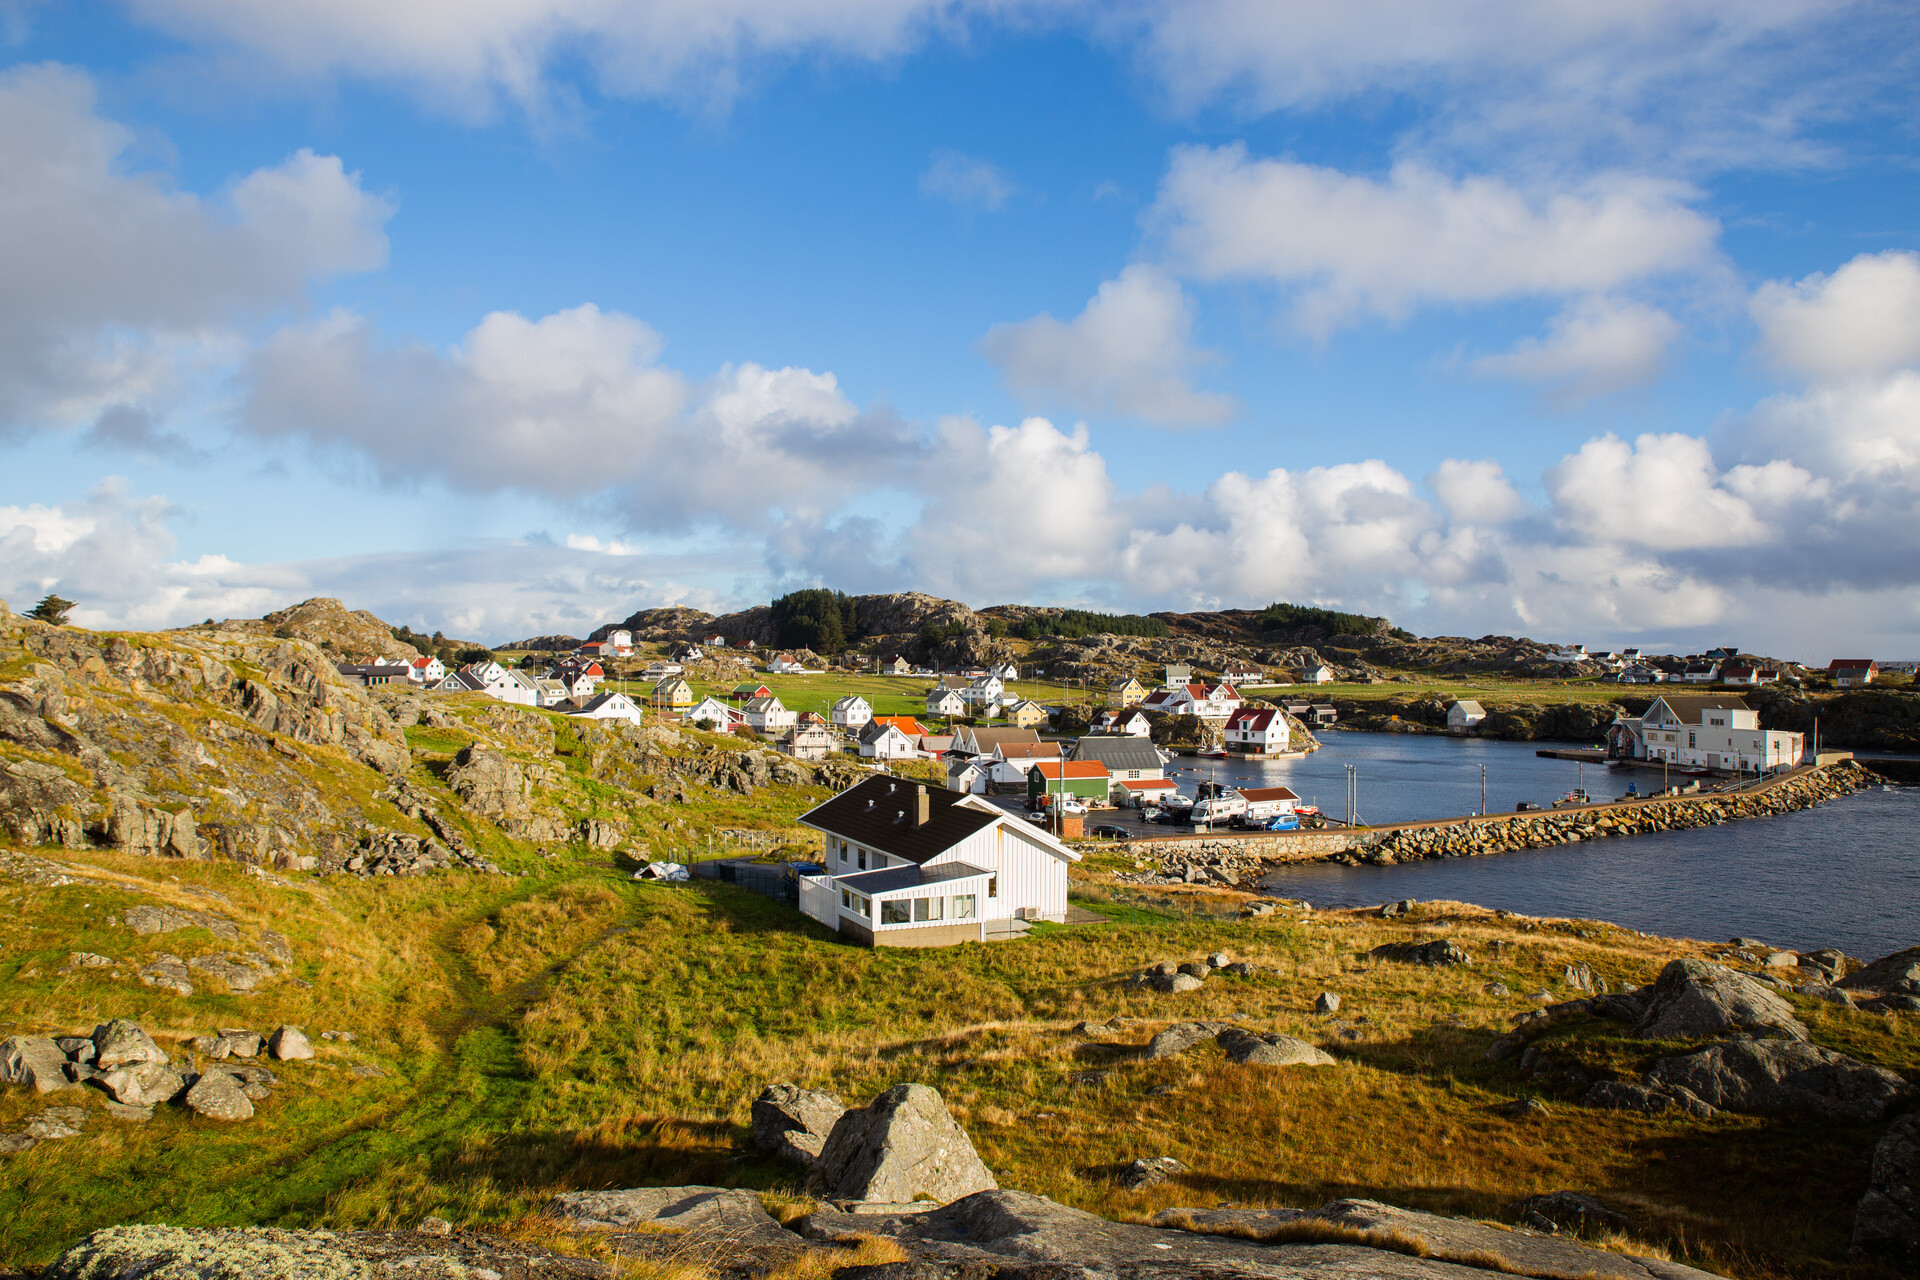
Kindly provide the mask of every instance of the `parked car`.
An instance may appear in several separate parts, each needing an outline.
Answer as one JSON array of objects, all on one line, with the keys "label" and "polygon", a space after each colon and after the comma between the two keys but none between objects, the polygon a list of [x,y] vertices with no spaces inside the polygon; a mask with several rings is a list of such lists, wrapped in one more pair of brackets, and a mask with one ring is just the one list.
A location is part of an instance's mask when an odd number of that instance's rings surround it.
[{"label": "parked car", "polygon": [[1260,825],[1262,829],[1273,831],[1283,831],[1296,830],[1300,828],[1300,818],[1290,813],[1275,817]]},{"label": "parked car", "polygon": [[1187,825],[1190,821],[1190,809],[1162,808],[1151,820],[1156,823],[1167,825]]},{"label": "parked car", "polygon": [[1030,811],[1024,815],[1026,821],[1043,826],[1047,824],[1048,820],[1048,814],[1040,811]]},{"label": "parked car", "polygon": [[1529,801],[1519,801],[1515,807],[1515,812],[1539,811],[1540,807],[1538,804]]},{"label": "parked car", "polygon": [[1069,797],[1058,800],[1057,807],[1062,813],[1074,815],[1085,815],[1088,811],[1088,806],[1082,801]]},{"label": "parked car", "polygon": [[1091,833],[1094,837],[1121,840],[1131,839],[1132,833],[1127,827],[1109,824],[1104,824],[1091,827]]}]

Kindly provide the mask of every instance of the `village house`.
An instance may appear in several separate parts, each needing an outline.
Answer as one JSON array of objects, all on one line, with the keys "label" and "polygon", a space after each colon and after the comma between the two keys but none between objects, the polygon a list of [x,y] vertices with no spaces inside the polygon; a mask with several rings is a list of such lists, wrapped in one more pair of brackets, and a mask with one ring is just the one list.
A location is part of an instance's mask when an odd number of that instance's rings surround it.
[{"label": "village house", "polygon": [[797,713],[786,708],[777,697],[769,696],[749,700],[742,709],[749,727],[762,735],[775,735],[793,726],[797,720]]},{"label": "village house", "polygon": [[834,725],[846,729],[857,729],[873,719],[872,709],[867,700],[858,695],[848,695],[837,700],[831,708],[831,720]]},{"label": "village house", "polygon": [[1059,764],[1064,758],[1061,742],[1007,742],[996,744],[991,756],[981,757],[987,764],[992,782],[1002,785],[1018,785],[1024,782],[1031,768],[1039,764]]},{"label": "village house", "polygon": [[926,735],[926,731],[916,718],[909,716],[875,716],[871,722],[891,725],[912,740],[917,743]]},{"label": "village house", "polygon": [[1142,704],[1142,710],[1181,715],[1193,715],[1203,720],[1225,721],[1241,704],[1243,699],[1230,684],[1211,685],[1189,683],[1170,689],[1164,689],[1150,694]]},{"label": "village house", "polygon": [[463,666],[457,674],[466,688],[511,704],[533,706],[538,704],[538,693],[533,677],[520,671],[506,668],[494,661],[488,660]]},{"label": "village house", "polygon": [[1239,788],[1237,794],[1251,807],[1257,807],[1275,817],[1296,812],[1301,798],[1290,788],[1282,786],[1260,788]]},{"label": "village house", "polygon": [[920,758],[922,754],[918,746],[917,735],[911,735],[886,718],[875,718],[859,730],[858,741],[859,754],[864,758],[880,760]]},{"label": "village house", "polygon": [[767,671],[776,674],[812,674],[797,657],[788,653],[778,653],[768,662]]},{"label": "village house", "polygon": [[655,707],[667,710],[678,711],[692,706],[694,701],[692,688],[687,681],[677,676],[672,676],[654,685],[651,700]]},{"label": "village house", "polygon": [[1566,665],[1576,665],[1586,662],[1588,658],[1584,645],[1575,644],[1557,647],[1544,656],[1544,661]]},{"label": "village house", "polygon": [[605,656],[611,656],[610,646],[601,641],[586,641],[575,648],[574,653],[583,657],[596,659]]},{"label": "village house", "polygon": [[447,669],[438,657],[424,655],[414,658],[408,665],[410,669],[409,678],[412,682],[428,686],[437,684],[447,676]]},{"label": "village house", "polygon": [[896,676],[906,676],[912,674],[913,669],[906,659],[898,655],[890,655],[881,660],[879,667],[880,674]]},{"label": "village house", "polygon": [[1238,687],[1262,683],[1265,679],[1265,673],[1258,668],[1242,666],[1229,668],[1222,673],[1221,682]]},{"label": "village house", "polygon": [[732,689],[728,696],[730,700],[743,703],[756,698],[763,698],[771,696],[771,691],[763,684],[751,681],[747,681],[737,685]]},{"label": "village house", "polygon": [[1095,805],[1106,805],[1113,782],[1105,765],[1097,761],[1037,762],[1026,773],[1029,804],[1037,805],[1042,795],[1067,796]]},{"label": "village house", "polygon": [[1667,680],[1666,673],[1643,662],[1635,661],[1628,663],[1617,675],[1617,683],[1638,684],[1663,683]]},{"label": "village house", "polygon": [[925,714],[931,717],[950,718],[967,714],[968,704],[958,691],[942,686],[935,686],[928,694],[925,706]]},{"label": "village house", "polygon": [[1037,731],[1029,728],[960,725],[955,728],[953,749],[974,756],[991,756],[1000,744],[1038,743],[1040,739]]},{"label": "village house", "polygon": [[702,645],[708,648],[721,649],[728,647],[728,641],[726,637],[718,633],[710,633],[701,638]]},{"label": "village house", "polygon": [[990,769],[980,761],[955,757],[947,761],[947,787],[952,790],[975,794],[986,794],[990,786]]},{"label": "village house", "polygon": [[1447,714],[1447,728],[1450,733],[1464,734],[1478,727],[1486,718],[1485,709],[1475,700],[1456,700],[1449,708]]},{"label": "village house", "polygon": [[1009,725],[1020,728],[1033,728],[1048,722],[1050,718],[1045,708],[1028,699],[1020,699],[1006,704],[1002,709],[1002,716]]},{"label": "village house", "polygon": [[631,656],[634,648],[631,632],[624,629],[617,629],[610,632],[605,638],[605,643],[612,648],[615,655],[624,657]]},{"label": "village house", "polygon": [[775,749],[796,759],[813,760],[824,758],[833,750],[835,742],[834,735],[824,722],[817,718],[811,723],[798,723],[776,740]]},{"label": "village house", "polygon": [[1179,663],[1165,665],[1164,674],[1163,689],[1174,689],[1195,682],[1190,664]]},{"label": "village house", "polygon": [[738,725],[743,726],[747,723],[743,712],[712,696],[708,696],[682,714],[682,719],[687,723],[703,725],[717,732],[726,732]]},{"label": "village house", "polygon": [[336,665],[336,670],[355,684],[368,687],[410,683],[412,671],[409,665],[399,662],[361,663],[342,663]]},{"label": "village house", "polygon": [[577,709],[564,712],[571,718],[599,720],[619,720],[636,726],[642,723],[641,709],[620,692],[610,692],[591,698]]},{"label": "village house", "polygon": [[1022,921],[1065,921],[1067,909],[1067,866],[1080,857],[1063,843],[986,800],[958,791],[879,776],[866,780],[801,816],[798,823],[823,833],[826,874],[800,879],[800,910],[852,941],[871,946],[936,946],[1010,936],[1022,931]]},{"label": "village house", "polygon": [[1005,699],[1005,684],[997,677],[987,675],[973,678],[961,693],[969,705],[980,713],[990,715],[997,711]]},{"label": "village house", "polygon": [[940,757],[951,750],[953,739],[952,734],[923,733],[918,740],[919,748],[930,757]]},{"label": "village house", "polygon": [[1167,778],[1153,779],[1117,779],[1113,781],[1113,790],[1110,794],[1116,804],[1124,804],[1136,807],[1144,807],[1158,803],[1167,795],[1176,791],[1178,786]]},{"label": "village house", "polygon": [[684,666],[678,662],[657,660],[648,664],[642,673],[642,678],[647,680],[656,682],[670,676],[677,676],[684,673]]},{"label": "village house", "polygon": [[1072,759],[1082,761],[1098,761],[1104,765],[1113,779],[1120,782],[1164,779],[1166,758],[1148,739],[1130,736],[1101,735],[1080,737],[1073,748]]},{"label": "village house", "polygon": [[1135,705],[1144,700],[1149,691],[1139,680],[1131,676],[1127,676],[1111,680],[1108,687],[1108,704],[1110,708],[1121,709]]},{"label": "village house", "polygon": [[1720,675],[1721,683],[1732,685],[1759,686],[1778,682],[1780,676],[1778,671],[1748,663],[1730,663],[1723,667]]},{"label": "village house", "polygon": [[1231,753],[1251,755],[1269,755],[1287,753],[1290,749],[1290,721],[1284,712],[1270,708],[1259,709],[1239,708],[1227,718],[1223,733],[1225,749]]},{"label": "village house", "polygon": [[989,665],[988,674],[997,679],[1007,682],[1016,681],[1020,678],[1018,665],[1008,660],[1002,660]]},{"label": "village house", "polygon": [[1144,714],[1136,710],[1105,710],[1094,716],[1090,724],[1090,732],[1098,734],[1117,734],[1140,737],[1150,737],[1151,723]]},{"label": "village house", "polygon": [[1758,713],[1739,698],[1699,694],[1664,694],[1656,698],[1633,727],[1629,716],[1618,716],[1615,723],[1639,738],[1631,747],[1636,758],[1725,771],[1766,771],[1798,764],[1804,739],[1801,734],[1759,728]]},{"label": "village house", "polygon": [[1324,663],[1317,663],[1309,666],[1301,672],[1301,683],[1310,684],[1322,684],[1334,682],[1336,677],[1331,668]]},{"label": "village house", "polygon": [[1713,683],[1718,679],[1720,663],[1712,661],[1699,660],[1688,662],[1684,667],[1681,678],[1683,683]]},{"label": "village house", "polygon": [[533,680],[536,706],[545,707],[558,707],[563,704],[569,704],[572,700],[572,692],[564,682],[550,678],[535,676]]},{"label": "village house", "polygon": [[1830,662],[1827,672],[1836,687],[1843,688],[1863,686],[1871,683],[1880,670],[1878,664],[1872,660],[1865,659],[1851,660],[1834,660]]}]

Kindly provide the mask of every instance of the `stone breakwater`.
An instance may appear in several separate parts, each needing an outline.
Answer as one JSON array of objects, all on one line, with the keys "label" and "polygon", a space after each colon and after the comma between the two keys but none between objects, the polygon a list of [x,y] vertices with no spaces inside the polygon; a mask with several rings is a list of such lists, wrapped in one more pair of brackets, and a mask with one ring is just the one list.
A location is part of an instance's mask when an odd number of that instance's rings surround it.
[{"label": "stone breakwater", "polygon": [[1134,841],[1127,848],[1143,861],[1156,860],[1159,867],[1119,873],[1115,878],[1131,883],[1248,885],[1272,866],[1312,862],[1386,866],[1416,860],[1475,856],[1570,844],[1588,840],[1719,825],[1740,819],[1773,816],[1808,808],[1855,792],[1872,780],[1860,766],[1849,761],[1801,772],[1746,791],[1616,802],[1563,810],[1539,811],[1408,824],[1354,831],[1332,830]]}]

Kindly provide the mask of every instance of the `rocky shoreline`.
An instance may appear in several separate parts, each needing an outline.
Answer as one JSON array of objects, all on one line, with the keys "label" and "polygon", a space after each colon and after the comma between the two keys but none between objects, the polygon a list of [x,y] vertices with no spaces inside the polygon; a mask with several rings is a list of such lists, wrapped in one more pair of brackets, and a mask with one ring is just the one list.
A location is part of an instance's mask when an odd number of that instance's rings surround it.
[{"label": "rocky shoreline", "polygon": [[1387,866],[1409,861],[1479,856],[1564,845],[1588,840],[1715,826],[1742,819],[1776,816],[1813,807],[1854,793],[1870,783],[1866,770],[1851,760],[1827,766],[1748,792],[1630,801],[1565,810],[1489,816],[1351,832],[1326,831],[1133,842],[1132,851],[1158,861],[1158,868],[1118,872],[1115,878],[1124,883],[1156,885],[1209,884],[1246,890],[1272,867],[1310,862]]}]

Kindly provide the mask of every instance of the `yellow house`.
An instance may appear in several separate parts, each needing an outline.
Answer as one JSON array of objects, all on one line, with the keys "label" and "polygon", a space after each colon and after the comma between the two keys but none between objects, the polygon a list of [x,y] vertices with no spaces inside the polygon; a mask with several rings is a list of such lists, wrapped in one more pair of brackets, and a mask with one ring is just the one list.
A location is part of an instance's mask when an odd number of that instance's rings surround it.
[{"label": "yellow house", "polygon": [[674,710],[681,710],[692,706],[694,700],[691,688],[687,681],[678,677],[670,677],[653,686],[652,701],[654,706]]},{"label": "yellow house", "polygon": [[1043,707],[1030,700],[1022,699],[1007,706],[1003,712],[1006,722],[1016,728],[1033,728],[1047,722],[1050,717]]},{"label": "yellow house", "polygon": [[1137,679],[1130,676],[1111,681],[1109,685],[1109,706],[1117,709],[1137,704],[1145,699],[1150,691]]}]

